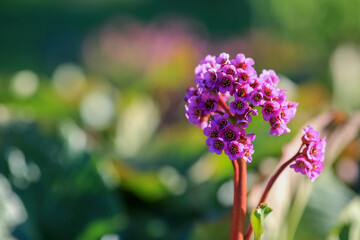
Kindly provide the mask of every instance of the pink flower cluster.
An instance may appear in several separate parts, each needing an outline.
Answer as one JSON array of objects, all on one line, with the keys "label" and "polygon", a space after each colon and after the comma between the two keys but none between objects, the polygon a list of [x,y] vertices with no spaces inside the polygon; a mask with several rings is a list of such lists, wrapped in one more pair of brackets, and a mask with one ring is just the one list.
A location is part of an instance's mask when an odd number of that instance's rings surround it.
[{"label": "pink flower cluster", "polygon": [[289,166],[295,170],[295,172],[299,172],[309,177],[312,182],[319,176],[321,172],[324,168],[324,156],[326,144],[326,137],[319,139],[320,134],[310,126],[303,129],[304,134],[302,138],[303,145],[305,145],[305,147],[296,157],[295,163]]},{"label": "pink flower cluster", "polygon": [[229,54],[221,53],[218,57],[207,55],[195,69],[196,79],[195,77],[196,88],[189,88],[185,97],[186,104],[185,107],[186,111],[185,114],[190,124],[196,125],[203,129],[205,135],[209,137],[206,142],[209,147],[209,151],[219,154],[224,150],[231,160],[239,158],[243,158],[248,162],[252,162],[253,146],[251,143],[255,138],[255,134],[246,134],[246,130],[248,123],[252,121],[252,116],[258,115],[258,109],[262,108],[262,112],[264,120],[269,122],[271,126],[270,135],[279,135],[290,132],[290,129],[286,127],[290,120],[294,117],[298,103],[287,100],[287,95],[284,90],[277,89],[279,78],[273,70],[263,70],[259,77],[253,66],[255,61],[251,58],[246,58],[244,54],[237,54],[235,59],[230,59]]}]

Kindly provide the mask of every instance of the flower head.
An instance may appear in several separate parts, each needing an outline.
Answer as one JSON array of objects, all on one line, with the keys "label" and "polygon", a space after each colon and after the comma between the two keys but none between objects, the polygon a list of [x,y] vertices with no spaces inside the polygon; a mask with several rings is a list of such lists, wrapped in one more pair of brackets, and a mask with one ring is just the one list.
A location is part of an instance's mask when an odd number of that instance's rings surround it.
[{"label": "flower head", "polygon": [[[250,163],[254,152],[252,142],[255,136],[252,134],[246,134],[246,129],[252,120],[252,116],[258,115],[257,108],[262,108],[263,119],[271,124],[270,135],[281,135],[290,131],[287,125],[294,116],[296,112],[297,103],[288,101],[286,92],[277,88],[279,78],[273,70],[263,70],[259,77],[253,66],[255,61],[251,58],[247,58],[244,54],[240,53],[236,55],[235,59],[230,59],[229,53],[221,53],[218,57],[207,55],[195,69],[195,88],[189,88],[184,99],[187,102],[185,108],[185,114],[190,124],[196,125],[203,129],[203,133],[208,137],[207,144],[209,147],[209,151],[219,154],[224,150],[227,155],[233,160],[235,158],[242,158]],[[316,152],[322,146],[314,145],[310,145],[315,150],[309,150],[312,158],[321,158],[320,153]],[[304,141],[308,141],[306,137]]]},{"label": "flower head", "polygon": [[321,172],[324,168],[324,156],[326,144],[326,137],[319,139],[320,134],[310,126],[303,129],[304,136],[302,137],[303,143],[305,146],[299,154],[298,154],[294,164],[290,165],[290,168],[294,168],[295,172],[299,172],[309,177],[312,182],[319,176]]}]

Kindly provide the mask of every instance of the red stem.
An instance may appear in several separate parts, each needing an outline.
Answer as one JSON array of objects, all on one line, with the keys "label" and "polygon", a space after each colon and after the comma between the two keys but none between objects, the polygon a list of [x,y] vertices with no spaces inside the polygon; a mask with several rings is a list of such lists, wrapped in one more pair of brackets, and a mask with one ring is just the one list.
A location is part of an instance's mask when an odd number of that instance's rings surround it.
[{"label": "red stem", "polygon": [[226,103],[222,97],[223,96],[219,96],[219,98],[220,98],[218,103],[220,107],[224,109],[224,111],[228,113],[231,117],[234,117],[234,114],[231,112],[229,107]]},{"label": "red stem", "polygon": [[[243,232],[245,224],[246,209],[247,185],[247,172],[246,163],[244,159],[236,159],[238,160],[232,161],[234,169],[234,199],[232,215],[232,220],[231,233],[230,240],[244,240],[244,234]],[[233,118],[236,116],[230,111],[229,107],[221,96],[219,96],[219,103],[218,101],[219,106]]]},{"label": "red stem", "polygon": [[[257,205],[258,208],[261,204],[262,203],[264,203],[268,195],[271,188],[276,180],[285,168],[292,162],[296,159],[298,153],[297,153],[290,159],[281,165],[269,180],[263,193]],[[245,240],[250,240],[251,236],[252,236],[253,230],[251,223],[252,222],[250,222],[247,230],[245,236]],[[300,148],[301,150],[301,147]]]},{"label": "red stem", "polygon": [[232,217],[231,235],[230,240],[243,240],[244,238],[243,230],[244,230],[246,210],[246,205],[247,183],[247,173],[246,164],[245,160],[241,159],[236,159],[238,160],[233,161],[234,171],[234,199]]}]

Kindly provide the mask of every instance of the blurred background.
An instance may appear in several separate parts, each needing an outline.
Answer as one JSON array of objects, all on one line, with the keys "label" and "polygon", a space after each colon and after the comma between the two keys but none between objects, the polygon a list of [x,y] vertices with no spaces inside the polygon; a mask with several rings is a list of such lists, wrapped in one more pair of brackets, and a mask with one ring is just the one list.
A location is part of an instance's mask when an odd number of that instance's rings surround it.
[{"label": "blurred background", "polygon": [[297,115],[290,123],[291,133],[279,137],[269,135],[269,126],[259,116],[253,119],[250,130],[256,134],[254,161],[248,165],[249,211],[255,206],[266,180],[276,167],[281,157],[285,158],[300,145],[299,130],[311,122],[328,140],[325,172],[312,184],[307,178],[288,169],[274,187],[268,205],[274,209],[267,219],[264,239],[285,240],[317,240],[360,239],[360,180],[359,176],[360,144],[360,0],[339,1],[286,0],[218,1],[114,0],[53,0],[2,0],[0,4],[0,239],[41,240],[73,239],[77,240],[178,239],[228,239],[230,234],[232,197],[232,164],[226,157],[208,153],[202,130],[187,123],[184,113],[184,95],[187,88],[193,86],[194,68],[207,54],[217,55],[227,51],[233,58],[236,53],[244,53],[255,60],[255,67],[259,74],[262,69],[274,69],[281,77],[280,88],[288,90],[290,100],[300,102]]}]

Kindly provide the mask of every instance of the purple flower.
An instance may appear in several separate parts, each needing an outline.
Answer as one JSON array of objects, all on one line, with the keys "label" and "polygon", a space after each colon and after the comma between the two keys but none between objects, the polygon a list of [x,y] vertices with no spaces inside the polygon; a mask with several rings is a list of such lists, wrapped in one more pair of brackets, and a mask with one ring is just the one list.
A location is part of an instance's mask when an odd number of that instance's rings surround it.
[{"label": "purple flower", "polygon": [[230,75],[225,74],[223,73],[219,73],[218,78],[219,76],[218,88],[219,86],[219,91],[224,94],[225,93],[228,91],[230,92],[233,88],[233,77]]},{"label": "purple flower", "polygon": [[302,141],[306,144],[310,144],[311,142],[315,142],[319,141],[320,133],[316,131],[309,125],[307,127],[302,130],[304,134],[302,138]]},{"label": "purple flower", "polygon": [[202,61],[201,59],[201,64],[209,64],[210,66],[215,67],[216,63],[216,57],[211,55],[207,55]]},{"label": "purple flower", "polygon": [[[287,128],[287,125],[277,120],[276,119],[277,118],[272,118],[269,121],[274,123],[271,123],[271,127],[270,132],[271,135],[275,135],[275,134],[279,136],[283,134],[284,133],[289,133],[291,129]],[[272,121],[272,119],[275,119],[275,120]]]},{"label": "purple flower", "polygon": [[287,94],[285,90],[279,90],[278,92],[278,96],[276,101],[283,107],[289,105],[287,104],[291,102],[286,99],[287,98]]},{"label": "purple flower", "polygon": [[219,57],[216,58],[216,62],[219,64],[223,65],[229,63],[229,54],[225,53],[221,53],[219,56]]},{"label": "purple flower", "polygon": [[225,153],[229,156],[230,160],[234,161],[235,160],[244,156],[243,145],[235,141],[231,141],[233,142],[228,143],[227,147],[225,149]]},{"label": "purple flower", "polygon": [[237,73],[238,79],[240,83],[244,84],[248,83],[249,84],[253,83],[256,79],[257,78],[256,71],[252,68],[245,70],[244,70],[241,68],[240,67],[237,71]]},{"label": "purple flower", "polygon": [[222,72],[228,75],[230,75],[234,77],[236,73],[236,68],[232,65],[226,65],[222,68]]},{"label": "purple flower", "polygon": [[252,94],[253,89],[251,88],[249,84],[240,84],[242,85],[237,85],[235,88],[235,95],[234,93],[235,99],[240,99],[247,100],[248,98],[248,96],[251,92]]},{"label": "purple flower", "polygon": [[216,86],[217,80],[217,75],[215,71],[211,69],[210,70],[204,73],[204,78],[206,82],[205,81],[206,86],[210,88],[214,88]]},{"label": "purple flower", "polygon": [[262,84],[258,78],[255,78],[253,82],[251,83],[250,84],[251,87],[255,90],[260,90],[262,85]]},{"label": "purple flower", "polygon": [[308,175],[308,176],[312,182],[319,176],[321,172],[324,168],[324,163],[323,161],[319,161],[317,162],[312,164],[312,168],[310,170],[307,175]]},{"label": "purple flower", "polygon": [[294,164],[290,165],[290,168],[292,168],[296,171],[294,172],[300,172],[302,174],[307,175],[309,171],[309,169],[313,169],[312,168],[311,162],[310,164],[305,157],[300,155],[300,156],[297,157]]},{"label": "purple flower", "polygon": [[240,68],[244,70],[253,66],[254,64],[254,60],[251,58],[246,58],[244,54],[237,54],[235,59],[231,60],[231,62],[236,68]]},{"label": "purple flower", "polygon": [[211,121],[208,127],[204,128],[203,132],[204,134],[205,135],[211,138],[217,138],[219,135],[219,126],[215,123],[213,122],[215,121]]},{"label": "purple flower", "polygon": [[250,95],[249,99],[251,103],[255,106],[263,105],[262,104],[266,101],[263,98],[263,94],[261,92],[257,91],[253,91]]},{"label": "purple flower", "polygon": [[264,97],[270,99],[274,98],[278,96],[278,89],[271,83],[272,84],[265,82],[262,86],[262,92]]},{"label": "purple flower", "polygon": [[229,114],[226,113],[222,115],[216,115],[214,118],[214,122],[216,123],[220,130],[228,126],[229,126],[229,120],[228,122]]},{"label": "purple flower", "polygon": [[294,168],[295,172],[300,172],[307,175],[312,182],[319,176],[321,172],[324,168],[324,156],[326,144],[326,137],[319,139],[319,133],[309,126],[303,129],[304,134],[302,138],[307,147],[303,149],[297,158],[295,163],[289,167]]},{"label": "purple flower", "polygon": [[244,150],[244,154],[242,158],[248,163],[252,162],[252,154],[254,153],[253,146],[254,145],[251,144],[247,145],[245,148],[244,146],[243,152]]},{"label": "purple flower", "polygon": [[285,124],[289,123],[289,122],[295,115],[297,109],[296,108],[297,104],[296,107],[294,104],[294,106],[290,108],[286,107],[288,106],[281,108],[279,115],[279,117]]},{"label": "purple flower", "polygon": [[249,144],[251,144],[252,140],[253,142],[255,138],[255,134],[250,134],[244,135],[246,134],[241,134],[238,141],[239,142],[245,146]]},{"label": "purple flower", "polygon": [[185,105],[185,115],[187,118],[190,124],[196,125],[200,127],[201,128],[205,128],[207,124],[204,120],[203,116],[204,116],[198,104],[198,98],[197,96],[193,96],[188,100],[189,104],[190,105]]},{"label": "purple flower", "polygon": [[262,73],[259,77],[263,79],[266,82],[270,82],[275,85],[277,85],[279,81],[279,77],[276,75],[275,71],[270,69],[271,70],[265,70],[265,68],[262,72]]},{"label": "purple flower", "polygon": [[[229,54],[225,53],[221,53],[218,57],[207,55],[195,69],[195,88],[189,88],[184,98],[186,102],[185,109],[185,114],[189,122],[202,128],[205,135],[209,137],[207,141],[210,152],[215,152],[219,155],[224,149],[231,159],[242,158],[248,162],[252,162],[252,155],[254,152],[252,142],[255,138],[254,134],[246,134],[246,129],[252,120],[252,116],[258,115],[256,107],[258,106],[262,108],[263,118],[271,124],[270,135],[280,135],[290,131],[286,125],[294,116],[296,112],[297,103],[288,101],[286,92],[277,88],[279,78],[273,70],[264,70],[259,77],[253,67],[254,63],[253,59],[246,58],[244,54],[237,54],[234,59],[229,60]],[[311,141],[304,136],[305,147],[306,151],[302,155],[306,157],[308,162],[315,166],[319,164],[316,162],[323,158],[319,152],[324,147],[321,141]],[[314,168],[314,171],[309,170],[310,177],[314,179],[319,168]]]},{"label": "purple flower", "polygon": [[199,104],[200,109],[205,113],[203,114],[209,114],[217,110],[217,103],[219,99],[218,95],[202,94],[200,99]]},{"label": "purple flower", "polygon": [[240,114],[244,114],[247,109],[249,108],[249,104],[247,102],[240,99],[236,99],[230,103],[230,110],[232,113],[236,113],[242,115]]},{"label": "purple flower", "polygon": [[229,125],[220,131],[220,137],[222,137],[226,142],[237,141],[239,137],[240,131],[240,129],[239,128],[232,125]]},{"label": "purple flower", "polygon": [[276,102],[272,102],[268,101],[264,103],[262,111],[264,120],[267,121],[269,121],[272,117],[276,117],[278,115],[278,111],[280,107],[280,104]]},{"label": "purple flower", "polygon": [[323,161],[324,159],[324,155],[326,144],[326,136],[319,141],[314,142],[310,142],[310,143],[306,149],[306,154],[308,158],[308,159],[316,161]]},{"label": "purple flower", "polygon": [[209,146],[209,150],[211,153],[215,153],[219,155],[220,155],[225,148],[226,148],[226,144],[222,138],[209,138],[206,140],[206,144]]},{"label": "purple flower", "polygon": [[187,94],[185,95],[184,100],[187,102],[190,98],[190,97],[198,95],[197,94],[197,90],[194,88],[188,88],[187,90]]}]

